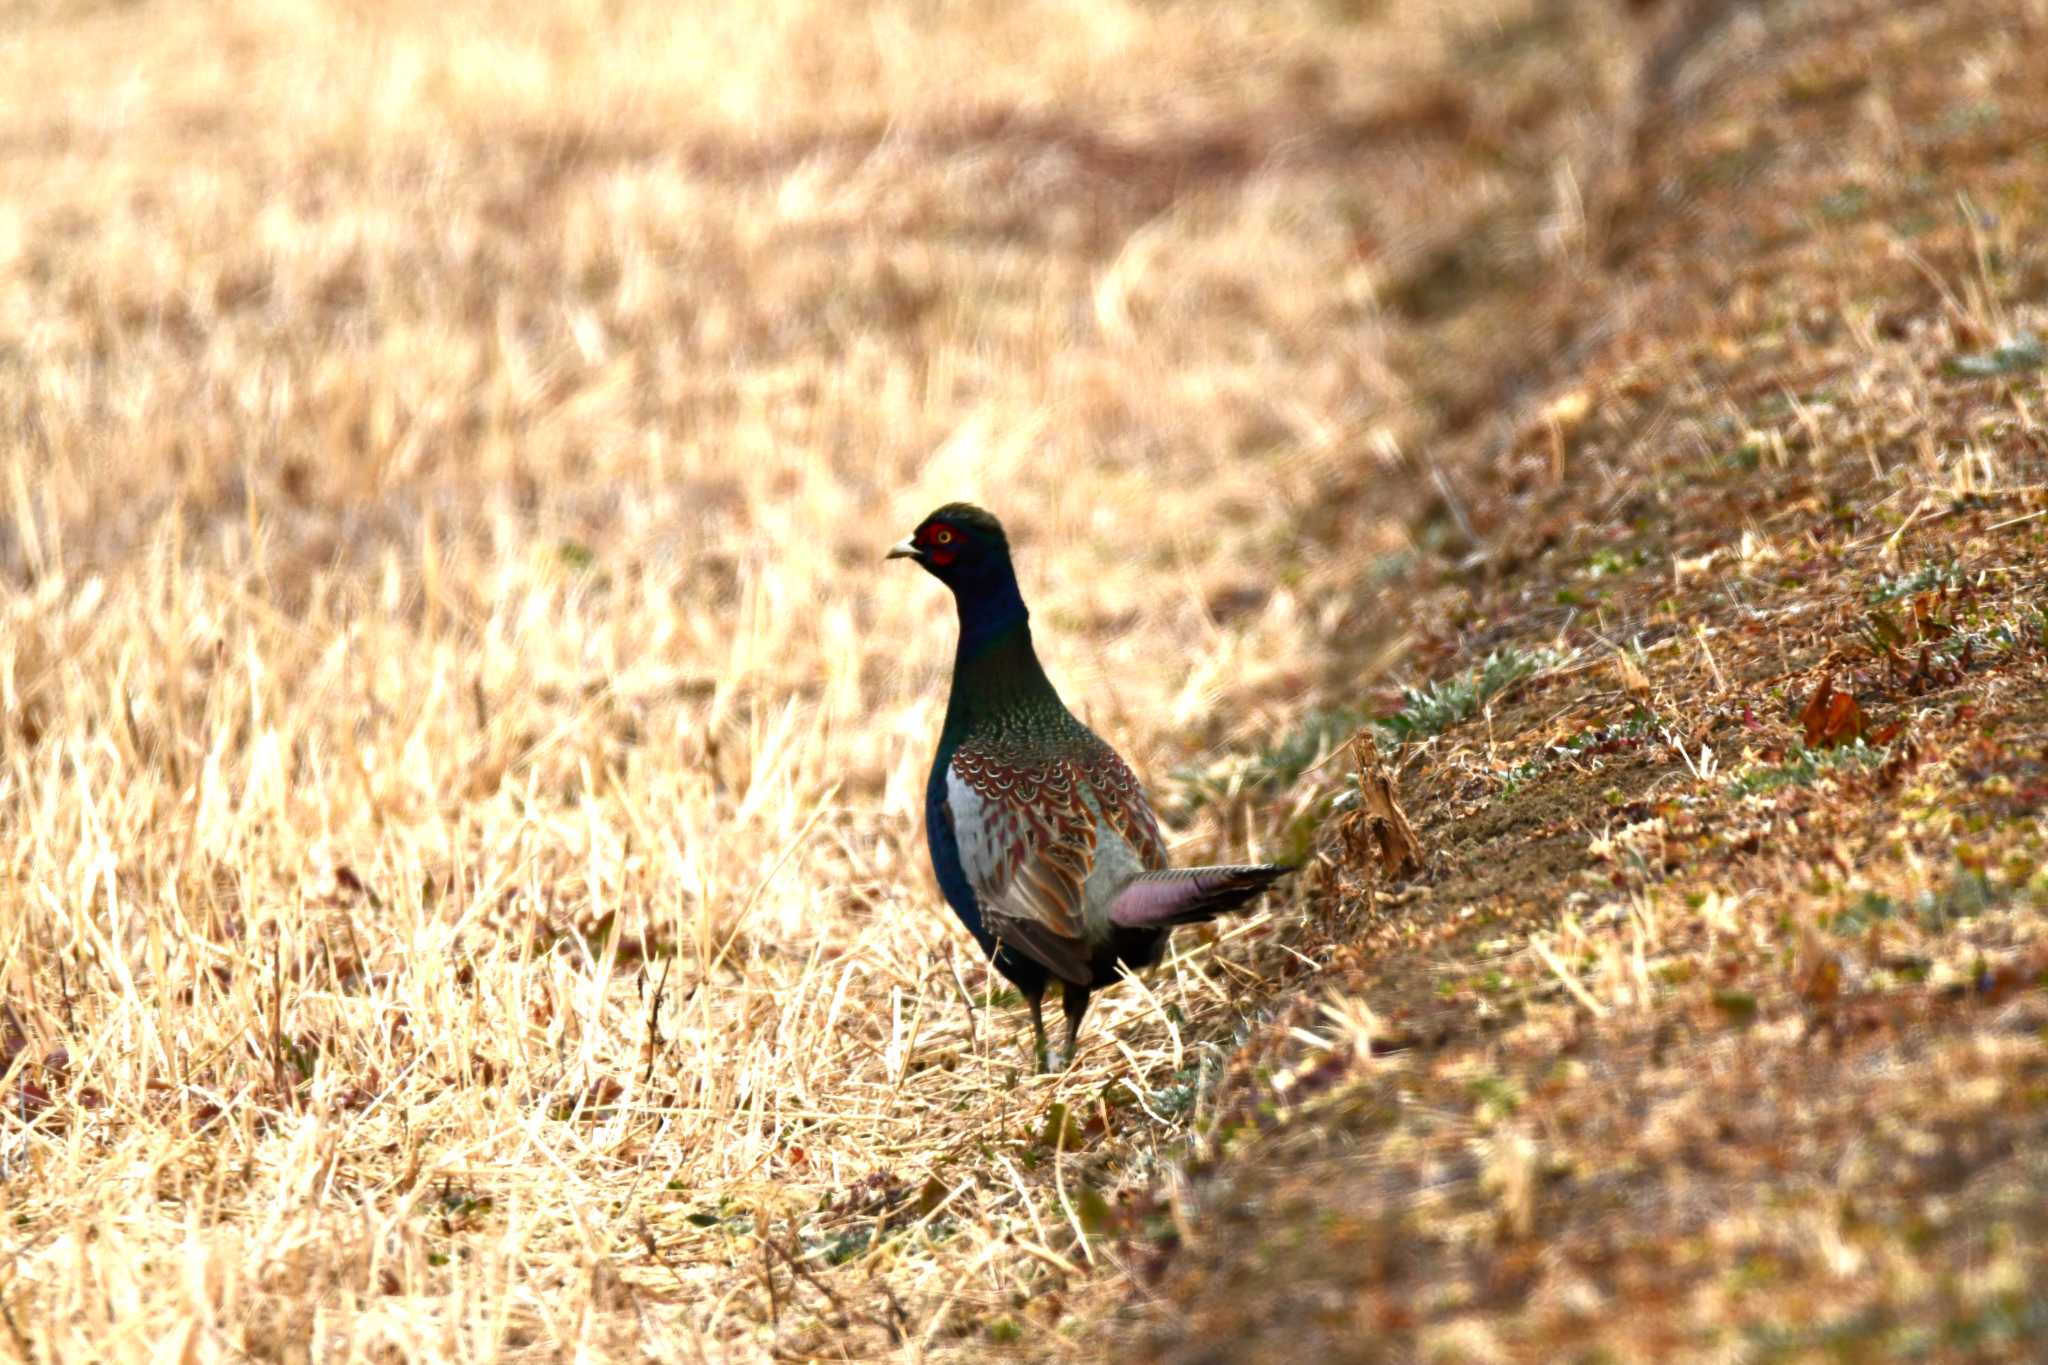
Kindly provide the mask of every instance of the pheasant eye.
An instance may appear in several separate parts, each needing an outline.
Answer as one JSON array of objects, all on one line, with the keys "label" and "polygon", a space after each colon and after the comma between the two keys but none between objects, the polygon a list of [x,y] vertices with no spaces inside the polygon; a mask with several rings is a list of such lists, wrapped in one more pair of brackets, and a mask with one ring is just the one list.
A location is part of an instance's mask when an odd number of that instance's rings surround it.
[{"label": "pheasant eye", "polygon": [[933,531],[931,538],[934,544],[944,545],[952,543],[954,536],[950,530],[943,528],[938,528]]}]

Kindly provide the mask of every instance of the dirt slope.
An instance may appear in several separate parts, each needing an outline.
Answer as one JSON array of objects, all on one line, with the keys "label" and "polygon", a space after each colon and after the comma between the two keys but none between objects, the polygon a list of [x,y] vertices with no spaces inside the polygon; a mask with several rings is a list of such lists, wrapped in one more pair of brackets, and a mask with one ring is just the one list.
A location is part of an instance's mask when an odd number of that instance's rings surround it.
[{"label": "dirt slope", "polygon": [[[1232,1061],[1193,1184],[1112,1221],[1144,1285],[1125,1322],[1155,1359],[2036,1358],[2048,1343],[2048,890],[2041,803],[2048,794],[2048,562],[2047,310],[2048,16],[2038,4],[1810,4],[1746,13],[1686,57],[1599,201],[1596,258],[1554,285],[1475,301],[1488,317],[1580,318],[1579,337],[1524,393],[1435,451],[1475,553],[1417,576],[1413,624],[1434,685],[1378,706],[1430,867],[1378,896],[1337,818],[1321,837],[1321,932],[1343,947]],[[1339,792],[1343,763],[1307,778]]]}]

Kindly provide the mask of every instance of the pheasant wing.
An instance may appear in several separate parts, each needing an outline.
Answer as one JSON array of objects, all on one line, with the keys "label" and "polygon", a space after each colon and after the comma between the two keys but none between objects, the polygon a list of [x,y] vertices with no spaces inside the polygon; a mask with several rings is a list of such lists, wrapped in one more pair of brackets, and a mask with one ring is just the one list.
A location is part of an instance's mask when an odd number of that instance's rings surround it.
[{"label": "pheasant wing", "polygon": [[963,869],[992,931],[1010,947],[1039,962],[1062,980],[1086,983],[1092,978],[1091,950],[1085,938],[1084,890],[1097,850],[1097,819],[1083,795],[1084,779],[1074,764],[1064,758],[1034,754],[1027,756],[970,741],[956,750],[948,769],[947,808]]},{"label": "pheasant wing", "polygon": [[1141,869],[1153,871],[1167,867],[1167,852],[1146,793],[1129,767],[1111,747],[1090,732],[1085,732],[1077,767],[1084,786],[1103,824],[1127,843]]}]

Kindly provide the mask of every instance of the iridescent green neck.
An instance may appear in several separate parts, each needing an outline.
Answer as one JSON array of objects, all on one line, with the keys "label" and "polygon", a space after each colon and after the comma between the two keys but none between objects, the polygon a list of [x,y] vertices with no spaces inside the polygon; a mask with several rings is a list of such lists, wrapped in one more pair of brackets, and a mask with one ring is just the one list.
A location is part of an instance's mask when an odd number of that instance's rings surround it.
[{"label": "iridescent green neck", "polygon": [[1021,613],[998,629],[971,631],[964,620],[955,662],[944,733],[955,738],[993,723],[1006,725],[1027,722],[1035,715],[1056,715],[1062,706],[1036,655],[1028,622]]}]

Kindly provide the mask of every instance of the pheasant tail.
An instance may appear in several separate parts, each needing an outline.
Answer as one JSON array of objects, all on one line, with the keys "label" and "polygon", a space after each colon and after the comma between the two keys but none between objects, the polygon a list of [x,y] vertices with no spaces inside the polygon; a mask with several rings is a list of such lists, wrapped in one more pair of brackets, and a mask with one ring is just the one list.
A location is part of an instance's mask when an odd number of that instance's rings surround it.
[{"label": "pheasant tail", "polygon": [[1284,865],[1230,865],[1161,870],[1139,874],[1112,902],[1109,918],[1115,926],[1132,929],[1156,929],[1205,921],[1243,906],[1280,879],[1297,869]]}]

